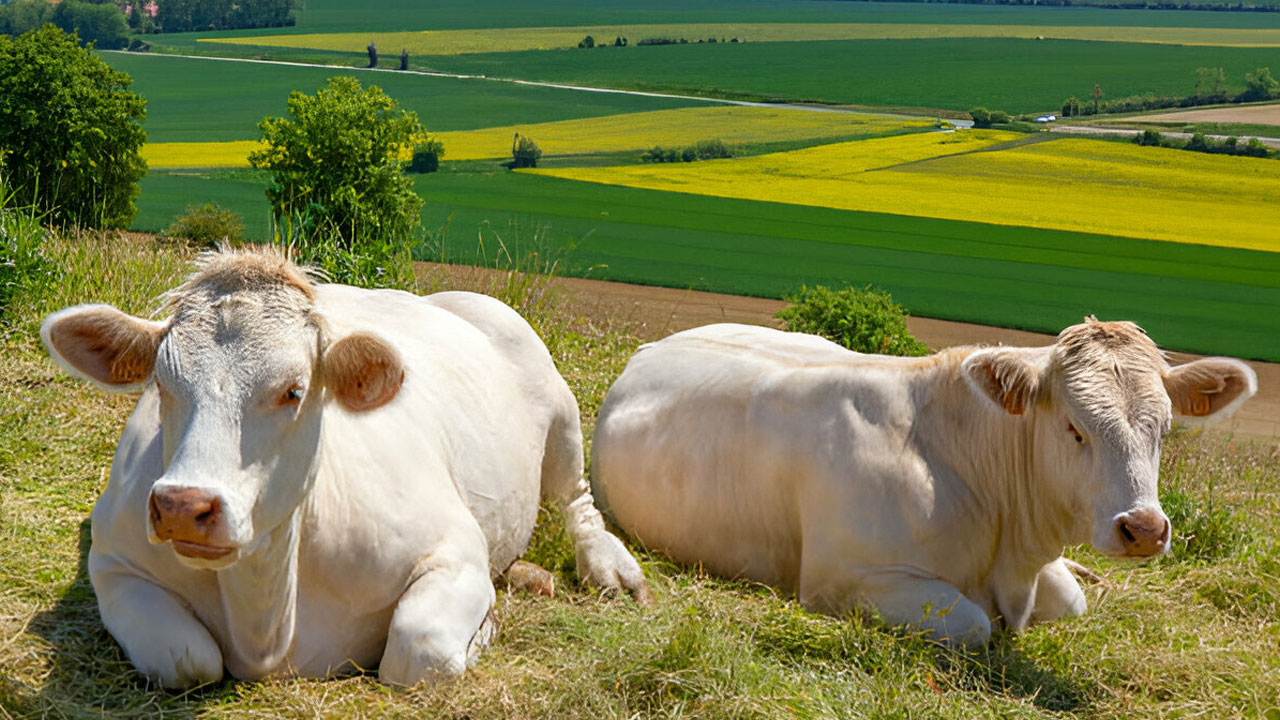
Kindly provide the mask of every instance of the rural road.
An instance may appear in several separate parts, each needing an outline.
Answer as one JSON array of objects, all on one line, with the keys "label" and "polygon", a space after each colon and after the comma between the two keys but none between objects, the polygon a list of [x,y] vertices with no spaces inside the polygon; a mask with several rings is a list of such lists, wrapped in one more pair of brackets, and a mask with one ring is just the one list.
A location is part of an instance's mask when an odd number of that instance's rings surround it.
[{"label": "rural road", "polygon": [[[564,277],[556,277],[552,283],[562,291],[561,305],[568,314],[611,322],[634,333],[642,340],[651,341],[688,328],[719,322],[731,322],[781,327],[774,314],[786,304],[778,300]],[[908,327],[917,338],[935,350],[964,344],[1000,344],[1024,346],[1042,346],[1054,343],[1054,335],[909,316]],[[1280,441],[1280,364],[1250,361],[1249,365],[1258,373],[1259,392],[1232,418],[1216,426],[1215,430],[1267,441]],[[490,287],[495,271],[471,267],[417,263],[419,274],[432,278],[446,288]],[[1188,353],[1169,352],[1169,363],[1180,364],[1199,357]]]}]

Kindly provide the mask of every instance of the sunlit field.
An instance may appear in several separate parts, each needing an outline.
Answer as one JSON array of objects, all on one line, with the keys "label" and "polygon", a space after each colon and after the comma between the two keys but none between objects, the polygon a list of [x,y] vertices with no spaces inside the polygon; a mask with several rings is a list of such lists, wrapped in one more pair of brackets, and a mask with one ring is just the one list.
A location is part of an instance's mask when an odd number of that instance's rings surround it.
[{"label": "sunlit field", "polygon": [[372,41],[385,52],[403,48],[416,55],[446,55],[574,48],[588,35],[598,44],[611,44],[623,36],[631,46],[646,38],[664,38],[694,42],[711,39],[753,42],[802,42],[832,40],[958,38],[1005,38],[1074,40],[1238,47],[1280,47],[1280,29],[1141,27],[894,23],[830,23],[726,23],[593,25],[569,27],[495,28],[368,33],[266,34],[243,37],[201,38],[200,44],[233,44],[360,52]]},{"label": "sunlit field", "polygon": [[1079,138],[1055,139],[981,152],[969,152],[1011,139],[1009,134],[975,131],[946,134],[913,135],[832,145],[754,157],[675,165],[544,169],[529,171],[551,176],[632,187],[855,210],[1065,230],[1270,251],[1280,250],[1280,164],[1272,160],[1212,155]]}]

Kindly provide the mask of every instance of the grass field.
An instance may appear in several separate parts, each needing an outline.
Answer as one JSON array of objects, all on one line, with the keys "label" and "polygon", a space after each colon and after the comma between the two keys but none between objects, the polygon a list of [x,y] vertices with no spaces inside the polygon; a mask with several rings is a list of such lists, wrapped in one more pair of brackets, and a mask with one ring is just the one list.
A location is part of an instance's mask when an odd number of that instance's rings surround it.
[{"label": "grass field", "polygon": [[132,90],[148,101],[146,127],[150,142],[202,142],[257,139],[257,123],[265,116],[286,114],[288,94],[294,89],[313,94],[331,76],[353,73],[364,85],[378,85],[405,108],[415,111],[429,131],[464,130],[521,122],[534,123],[653,110],[704,105],[699,101],[593,93],[492,82],[315,67],[301,67],[138,54],[102,53],[102,57],[115,68],[129,73],[133,80]]},{"label": "grass field", "polygon": [[1147,93],[1181,96],[1193,93],[1197,67],[1223,67],[1230,90],[1242,90],[1245,72],[1276,64],[1276,50],[1263,48],[1217,48],[1128,43],[1008,39],[942,38],[911,40],[877,40],[658,46],[431,57],[428,66],[443,71],[599,86],[751,98],[775,98],[875,106],[968,109],[978,105],[1019,113],[1058,110],[1069,95],[1087,99],[1096,82],[1107,99]]},{"label": "grass field", "polygon": [[[199,40],[203,44],[237,44],[360,52],[372,41],[386,53],[400,47],[415,55],[448,55],[576,48],[586,35],[596,42],[613,44],[617,37],[626,37],[632,45],[645,38],[667,38],[695,42],[711,38],[766,42],[805,42],[835,40],[951,38],[996,38],[1049,39],[1238,47],[1280,47],[1280,29],[1199,28],[961,24],[894,23],[785,23],[725,23],[638,25],[602,25],[567,27],[424,30],[374,33],[264,34]],[[643,51],[637,45],[628,52]]]},{"label": "grass field", "polygon": [[[1280,459],[1274,447],[1184,434],[1165,441],[1161,481],[1162,501],[1175,526],[1174,553],[1147,564],[1120,563],[1074,547],[1067,554],[1101,573],[1104,583],[1086,586],[1090,609],[1083,617],[1033,628],[1017,637],[999,633],[991,646],[969,653],[951,652],[875,622],[820,617],[762,586],[716,579],[649,554],[640,555],[657,601],[651,609],[598,597],[575,584],[563,529],[552,523],[539,531],[529,555],[559,574],[556,599],[498,591],[498,639],[459,681],[398,692],[379,685],[371,675],[313,680],[222,681],[184,694],[147,687],[101,624],[85,567],[90,513],[133,399],[104,394],[58,370],[43,354],[32,330],[44,313],[71,303],[105,300],[134,313],[147,313],[155,295],[178,281],[188,255],[111,237],[47,241],[45,253],[66,274],[45,293],[26,293],[3,316],[0,386],[0,532],[6,547],[0,577],[0,711],[6,718],[85,717],[313,717],[744,718],[906,717],[1112,720],[1163,717],[1276,718],[1280,673],[1280,568],[1276,539],[1280,534]],[[617,320],[564,316],[535,278],[524,297],[539,297],[531,316],[580,402],[588,438],[599,401],[638,343]]]},{"label": "grass field", "polygon": [[990,152],[972,152],[1023,136],[1003,132],[965,131],[952,134],[923,134],[828,145],[783,153],[691,164],[545,169],[530,171],[561,178],[668,191],[1050,229],[1068,230],[1280,252],[1280,203],[1280,164],[1272,160],[1211,155],[1081,138],[1056,139],[1020,144]]}]

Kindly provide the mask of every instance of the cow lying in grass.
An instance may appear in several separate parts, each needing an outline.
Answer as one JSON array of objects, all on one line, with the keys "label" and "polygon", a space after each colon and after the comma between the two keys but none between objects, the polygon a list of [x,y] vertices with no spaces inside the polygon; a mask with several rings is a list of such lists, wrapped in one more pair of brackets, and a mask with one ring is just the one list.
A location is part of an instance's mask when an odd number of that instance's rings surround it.
[{"label": "cow lying in grass", "polygon": [[99,304],[68,308],[48,317],[40,330],[48,350],[63,367],[111,392],[142,392],[118,445],[108,486],[93,510],[89,570],[104,623],[140,671],[167,687],[191,686],[231,674],[244,680],[279,674],[317,675],[380,664],[380,678],[401,685],[465,671],[492,635],[493,578],[519,558],[531,536],[541,496],[554,498],[565,510],[582,580],[604,588],[623,588],[642,598],[647,591],[637,562],[604,526],[583,479],[582,441],[577,404],[538,337],[513,310],[486,296],[454,292],[423,297],[311,282],[298,268],[269,252],[216,253],[169,298],[170,319],[147,321]]},{"label": "cow lying in grass", "polygon": [[955,348],[921,359],[856,354],[818,337],[726,323],[693,329],[641,348],[608,393],[595,428],[592,489],[607,514],[646,545],[725,576],[741,576],[796,591],[805,607],[835,615],[870,606],[892,624],[916,624],[950,644],[975,645],[988,641],[996,617],[1012,629],[1085,611],[1085,597],[1061,555],[1065,545],[1088,542],[1108,554],[1146,557],[1166,551],[1172,530],[1156,496],[1161,440],[1173,419],[1227,415],[1256,392],[1256,374],[1240,361],[1216,357],[1170,368],[1152,341],[1135,324],[1090,320],[1068,328],[1047,348]]}]

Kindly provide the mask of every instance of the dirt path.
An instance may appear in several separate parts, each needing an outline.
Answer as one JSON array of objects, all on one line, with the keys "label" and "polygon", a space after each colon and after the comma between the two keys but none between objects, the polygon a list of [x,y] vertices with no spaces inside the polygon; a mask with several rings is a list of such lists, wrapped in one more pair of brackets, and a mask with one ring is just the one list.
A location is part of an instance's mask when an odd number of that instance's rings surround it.
[{"label": "dirt path", "polygon": [[[781,323],[772,316],[785,304],[778,300],[562,277],[552,281],[562,291],[565,310],[582,316],[623,323],[644,340],[655,340],[684,329],[717,322],[731,322],[780,327]],[[910,332],[934,349],[966,344],[996,344],[1039,346],[1051,344],[1055,339],[1052,335],[911,316],[908,320]],[[1230,420],[1218,426],[1222,430],[1255,438],[1280,439],[1280,364],[1248,362],[1258,375],[1260,392]],[[460,286],[474,287],[489,280],[493,272],[475,268],[419,263],[424,272],[444,273]],[[1177,365],[1198,356],[1170,352],[1170,362]]]}]

